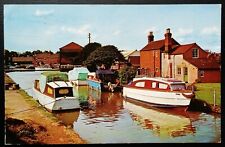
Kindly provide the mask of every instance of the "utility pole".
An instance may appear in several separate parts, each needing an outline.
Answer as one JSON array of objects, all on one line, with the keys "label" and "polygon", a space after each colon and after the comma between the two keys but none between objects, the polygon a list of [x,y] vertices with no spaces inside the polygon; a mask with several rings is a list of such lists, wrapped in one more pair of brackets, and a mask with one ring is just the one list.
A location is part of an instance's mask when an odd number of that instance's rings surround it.
[{"label": "utility pole", "polygon": [[91,36],[90,32],[88,35],[89,43],[90,43]]}]

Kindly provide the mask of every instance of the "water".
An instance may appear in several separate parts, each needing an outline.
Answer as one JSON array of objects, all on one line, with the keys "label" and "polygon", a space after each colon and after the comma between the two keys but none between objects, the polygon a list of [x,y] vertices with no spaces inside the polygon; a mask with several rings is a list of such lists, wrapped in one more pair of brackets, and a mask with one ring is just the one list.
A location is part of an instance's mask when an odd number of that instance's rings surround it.
[{"label": "water", "polygon": [[[90,105],[89,109],[83,109],[76,111],[72,111],[56,113],[52,113],[66,125],[72,127],[76,133],[77,133],[84,139],[91,143],[213,143],[221,140],[221,115],[214,115],[198,112],[177,113],[175,112],[163,109],[156,109],[144,104],[129,100],[122,97],[121,93],[112,93],[100,92],[90,89],[86,86],[79,87],[74,87],[75,96],[79,96],[81,101],[88,101]],[[28,94],[32,95],[31,87],[34,80],[39,77],[41,72],[13,72],[8,74],[13,80],[19,84],[22,89],[26,89]]]}]

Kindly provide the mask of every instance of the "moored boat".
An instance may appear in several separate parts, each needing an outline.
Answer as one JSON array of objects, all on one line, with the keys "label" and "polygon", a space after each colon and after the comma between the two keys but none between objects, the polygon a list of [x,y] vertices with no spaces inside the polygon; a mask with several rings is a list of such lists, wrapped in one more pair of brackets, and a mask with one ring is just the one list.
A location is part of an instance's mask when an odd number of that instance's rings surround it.
[{"label": "moored boat", "polygon": [[157,77],[153,78],[147,77],[143,77],[141,78],[134,78],[133,81],[126,86],[123,87],[123,96],[126,97],[141,101],[146,102],[152,105],[152,106],[161,107],[181,107],[185,109],[186,110],[190,103],[191,99],[195,96],[194,94],[191,90],[187,90],[186,87],[185,82],[184,82],[170,78],[163,78]]},{"label": "moored boat", "polygon": [[91,73],[89,74],[87,80],[89,88],[90,87],[97,90],[102,91],[107,91],[111,92],[118,91],[121,89],[119,80],[117,79],[116,75],[113,71],[104,69],[98,69],[95,73]]},{"label": "moored boat", "polygon": [[68,77],[70,82],[74,85],[80,86],[85,85],[87,85],[87,81],[88,73],[90,73],[88,69],[85,67],[74,67],[72,71],[71,69],[68,73]]},{"label": "moored boat", "polygon": [[53,71],[49,72],[43,72],[41,75],[39,80],[35,80],[33,88],[33,97],[39,101],[39,103],[47,109],[51,111],[58,110],[62,110],[79,109],[80,107],[79,101],[77,97],[74,97],[73,88],[72,84],[68,81],[68,76],[66,73]]}]

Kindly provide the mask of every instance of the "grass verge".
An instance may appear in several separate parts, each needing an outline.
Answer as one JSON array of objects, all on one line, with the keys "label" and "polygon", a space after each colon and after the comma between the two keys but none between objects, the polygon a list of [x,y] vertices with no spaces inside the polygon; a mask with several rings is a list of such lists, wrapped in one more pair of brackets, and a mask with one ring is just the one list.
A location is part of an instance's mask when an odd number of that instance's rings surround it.
[{"label": "grass verge", "polygon": [[195,94],[196,92],[196,98],[202,100],[203,100],[210,104],[214,104],[214,92],[215,90],[216,104],[216,105],[221,106],[221,83],[196,83],[195,85],[197,89],[196,88]]}]

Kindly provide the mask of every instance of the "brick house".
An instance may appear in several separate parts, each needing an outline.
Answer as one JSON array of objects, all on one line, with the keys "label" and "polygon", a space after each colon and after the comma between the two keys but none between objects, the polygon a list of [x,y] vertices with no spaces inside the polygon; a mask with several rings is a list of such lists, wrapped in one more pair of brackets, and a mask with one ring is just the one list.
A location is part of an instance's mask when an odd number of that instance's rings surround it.
[{"label": "brick house", "polygon": [[132,66],[139,68],[140,66],[140,51],[135,50],[135,51],[131,53],[128,57],[128,62],[131,63]]},{"label": "brick house", "polygon": [[59,54],[43,53],[38,53],[40,54],[35,54],[34,57],[35,63],[34,61],[34,66],[38,66],[42,64],[44,65],[48,64],[46,65],[50,65],[59,64]]},{"label": "brick house", "polygon": [[204,50],[199,46],[195,43],[181,45],[176,41],[172,38],[172,34],[170,33],[170,29],[167,29],[165,35],[165,39],[157,41],[152,40],[154,37],[152,31],[148,37],[149,43],[141,51],[141,55],[140,59],[141,63],[141,68],[144,68],[148,70],[148,75],[153,76],[170,77],[174,78],[190,83],[197,82],[195,81],[202,82],[220,82],[221,71],[220,68],[220,60],[218,60],[218,56],[210,53]]},{"label": "brick house", "polygon": [[68,64],[73,65],[77,65],[81,64],[81,58],[80,58],[82,50],[83,50],[83,47],[73,42],[70,43],[60,48],[60,60],[59,58],[60,65],[64,65]]},{"label": "brick house", "polygon": [[148,37],[148,43],[145,47],[140,50],[140,68],[145,69],[145,74],[149,75],[150,76],[156,76],[160,77],[162,72],[162,67],[161,69],[162,64],[161,63],[162,53],[167,53],[171,52],[171,50],[180,45],[179,44],[175,39],[171,38],[172,34],[171,34],[169,29],[167,29],[167,33],[165,35],[165,39],[154,41],[153,31],[152,33],[151,31]]},{"label": "brick house", "polygon": [[31,56],[27,56],[29,57],[12,57],[12,63],[16,65],[20,65],[24,66],[31,65],[34,63],[34,58]]}]

